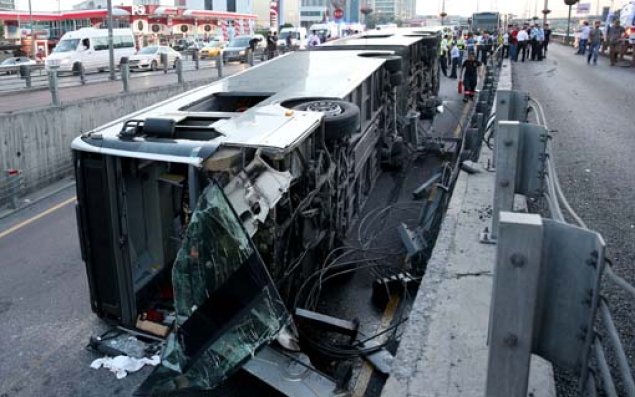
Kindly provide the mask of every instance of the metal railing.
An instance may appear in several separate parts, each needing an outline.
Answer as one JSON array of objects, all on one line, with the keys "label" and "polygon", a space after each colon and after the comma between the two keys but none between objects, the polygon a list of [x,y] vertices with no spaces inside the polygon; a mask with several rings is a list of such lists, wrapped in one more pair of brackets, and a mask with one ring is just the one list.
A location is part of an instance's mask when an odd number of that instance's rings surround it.
[{"label": "metal railing", "polygon": [[[109,74],[96,71],[87,72],[84,68],[70,72],[61,72],[52,68],[47,69],[42,65],[25,65],[5,70],[7,74],[0,76],[0,93],[19,92],[26,90],[42,90],[47,89],[51,92],[53,105],[59,104],[58,90],[62,88],[79,87],[91,84],[111,82]],[[214,70],[219,71],[219,63],[224,63],[221,56],[210,57],[200,60],[197,53],[188,57],[183,57],[171,64],[160,62],[157,70],[139,70],[139,73],[133,73],[130,67],[126,73],[126,66],[125,61],[119,66],[117,80],[121,82],[123,91],[130,87],[130,82],[138,78],[144,78],[161,73],[176,77],[169,80],[174,82],[183,83],[187,80],[188,75],[192,75],[196,72],[209,72]],[[262,62],[261,57],[255,57],[249,51],[245,58],[245,64],[253,66],[257,63]],[[200,79],[200,75],[195,75],[190,79]],[[220,68],[222,74],[222,66]]]},{"label": "metal railing", "polygon": [[[635,383],[630,365],[606,301],[600,294],[602,276],[635,298],[635,288],[614,273],[604,256],[605,244],[600,234],[590,230],[572,208],[562,190],[558,176],[544,111],[539,102],[529,99],[526,93],[499,92],[499,101],[513,101],[500,116],[525,121],[528,109],[534,109],[538,124],[498,120],[495,139],[496,179],[492,229],[493,239],[498,245],[490,321],[490,329],[487,396],[526,396],[530,354],[536,354],[578,377],[578,395],[596,395],[599,390],[608,396],[635,396]],[[514,194],[522,194],[546,201],[549,218],[542,219],[540,215],[512,213]],[[612,369],[607,362],[604,347],[598,333],[598,326],[602,327],[617,363]],[[618,373],[622,383],[617,386],[611,371]]]}]

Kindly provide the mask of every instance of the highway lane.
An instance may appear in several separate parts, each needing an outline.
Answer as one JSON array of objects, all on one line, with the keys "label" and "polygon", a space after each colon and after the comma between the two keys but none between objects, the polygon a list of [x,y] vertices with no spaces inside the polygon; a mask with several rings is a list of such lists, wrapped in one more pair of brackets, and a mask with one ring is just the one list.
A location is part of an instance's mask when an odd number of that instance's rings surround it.
[{"label": "highway lane", "polygon": [[[608,246],[607,255],[613,259],[616,272],[632,283],[635,282],[635,172],[634,164],[635,132],[635,112],[632,105],[635,95],[635,69],[619,67],[609,67],[607,58],[601,57],[597,66],[587,65],[585,57],[573,55],[574,50],[560,45],[549,46],[549,53],[546,61],[517,63],[514,70],[514,84],[517,89],[526,90],[543,104],[552,133],[555,152],[555,161],[564,191],[573,207],[589,226],[602,234]],[[629,357],[635,357],[635,304],[627,295],[608,285],[606,293]],[[566,382],[560,382],[559,395],[571,395],[571,388],[563,387]]]}]

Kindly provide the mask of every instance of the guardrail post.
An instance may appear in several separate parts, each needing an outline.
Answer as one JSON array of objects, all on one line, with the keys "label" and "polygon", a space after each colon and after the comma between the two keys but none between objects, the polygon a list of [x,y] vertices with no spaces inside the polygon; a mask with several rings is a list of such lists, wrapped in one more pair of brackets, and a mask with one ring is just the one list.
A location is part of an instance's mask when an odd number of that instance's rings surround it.
[{"label": "guardrail post", "polygon": [[79,71],[80,81],[83,86],[84,84],[85,86],[86,82],[85,68],[83,64],[80,64]]},{"label": "guardrail post", "polygon": [[31,66],[29,65],[21,65],[19,69],[20,75],[21,77],[25,79],[26,87],[27,88],[31,88],[32,86],[31,71]]},{"label": "guardrail post", "polygon": [[250,49],[252,48],[248,48],[247,51],[247,57],[248,63],[250,66],[254,66],[254,52]]},{"label": "guardrail post", "polygon": [[129,83],[130,71],[128,59],[127,57],[123,57],[121,61],[121,78],[124,92],[127,93],[129,92]]},{"label": "guardrail post", "polygon": [[494,193],[493,212],[493,217],[490,237],[488,239],[496,241],[499,229],[499,219],[501,211],[512,211],[515,191],[515,182],[517,177],[519,157],[520,139],[520,123],[516,122],[508,122],[500,121],[496,133],[495,153],[496,161],[496,173]]},{"label": "guardrail post", "polygon": [[223,61],[223,57],[222,53],[219,53],[218,57],[217,55],[216,65],[217,63],[218,77],[219,79],[223,77],[223,72],[224,66]]},{"label": "guardrail post", "polygon": [[50,66],[50,69],[48,73],[49,83],[49,89],[51,93],[52,99],[52,104],[56,106],[60,104],[58,88],[58,80],[57,76],[58,68],[57,66]]},{"label": "guardrail post", "polygon": [[163,67],[164,74],[167,74],[168,70],[168,57],[167,53],[163,53],[160,55],[160,59]]},{"label": "guardrail post", "polygon": [[176,65],[177,79],[179,84],[184,84],[183,69],[183,64],[181,60],[179,59],[176,60]]},{"label": "guardrail post", "polygon": [[192,54],[192,57],[195,65],[195,69],[198,70],[199,70],[200,66],[199,54],[198,51],[194,51]]},{"label": "guardrail post", "polygon": [[[500,218],[500,238],[498,244],[490,310],[489,349],[486,391],[486,397],[523,397],[527,395],[530,359],[532,349],[535,312],[537,306],[543,239],[543,225],[540,215],[503,212]],[[496,319],[496,326],[492,326],[492,319]]]}]

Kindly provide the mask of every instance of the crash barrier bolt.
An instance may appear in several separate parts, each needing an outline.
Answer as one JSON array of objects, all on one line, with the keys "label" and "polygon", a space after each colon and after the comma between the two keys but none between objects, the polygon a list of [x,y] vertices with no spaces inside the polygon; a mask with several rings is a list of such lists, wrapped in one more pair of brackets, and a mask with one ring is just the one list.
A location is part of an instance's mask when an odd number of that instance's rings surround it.
[{"label": "crash barrier bolt", "polygon": [[160,61],[163,68],[164,75],[165,74],[167,74],[169,65],[168,64],[169,62],[167,54],[161,54],[160,57]]},{"label": "crash barrier bolt", "polygon": [[254,66],[254,52],[253,52],[250,47],[247,51],[247,57],[248,63],[250,66]]},{"label": "crash barrier bolt", "polygon": [[18,198],[20,193],[22,182],[22,174],[19,170],[15,169],[9,169],[6,174],[8,182],[6,186],[8,192],[10,197],[10,205],[12,209],[17,209],[19,206],[19,200]]},{"label": "crash barrier bolt", "polygon": [[60,104],[58,88],[58,80],[57,71],[58,67],[52,65],[48,73],[49,83],[49,89],[51,93],[52,100],[52,104],[56,106]]},{"label": "crash barrier bolt", "polygon": [[128,59],[127,57],[123,57],[121,61],[121,76],[123,87],[124,92],[127,93],[129,92],[129,83],[130,71]]},{"label": "crash barrier bolt", "polygon": [[200,66],[199,54],[198,51],[194,51],[192,54],[192,57],[195,64],[195,69],[198,70],[199,70]]},{"label": "crash barrier bolt", "polygon": [[179,84],[184,84],[183,68],[183,64],[181,60],[179,59],[176,60],[176,65],[177,79]]},{"label": "crash barrier bolt", "polygon": [[220,54],[217,56],[216,64],[217,62],[218,77],[219,79],[223,77],[223,71],[224,67],[223,62],[223,58],[222,53],[218,53]]}]

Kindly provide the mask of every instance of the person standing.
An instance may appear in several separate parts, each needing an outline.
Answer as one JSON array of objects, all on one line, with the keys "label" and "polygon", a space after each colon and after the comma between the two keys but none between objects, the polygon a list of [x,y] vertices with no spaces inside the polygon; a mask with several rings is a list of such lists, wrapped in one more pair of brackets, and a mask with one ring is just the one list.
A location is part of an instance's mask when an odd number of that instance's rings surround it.
[{"label": "person standing", "polygon": [[481,56],[480,60],[483,65],[487,65],[488,56],[491,51],[492,51],[493,43],[492,39],[487,32],[485,32],[481,40],[481,45],[480,43],[479,48],[481,52]]},{"label": "person standing", "polygon": [[590,29],[588,21],[584,21],[580,36],[579,43],[579,45],[577,54],[581,55],[585,55],[586,49],[588,42],[591,29]]},{"label": "person standing", "polygon": [[522,55],[522,62],[525,62],[525,60],[527,53],[527,46],[529,38],[526,28],[520,29],[517,35],[518,47],[518,51],[523,54]]},{"label": "person standing", "polygon": [[594,29],[590,31],[589,40],[589,53],[587,59],[587,64],[590,64],[592,57],[593,59],[593,64],[596,65],[602,40],[602,32],[600,28],[601,21],[597,20],[594,24]]},{"label": "person standing", "polygon": [[461,64],[464,56],[464,53],[466,49],[466,41],[463,36],[462,31],[458,36],[456,40],[456,44],[458,48],[460,54],[459,57],[459,65]]},{"label": "person standing", "polygon": [[609,48],[610,66],[615,66],[619,54],[621,50],[621,39],[625,32],[625,28],[621,26],[619,19],[616,19],[611,27],[607,30],[607,40],[609,43]]},{"label": "person standing", "polygon": [[308,47],[313,47],[321,45],[319,36],[317,35],[315,31],[311,31],[309,36],[307,40],[307,43]]},{"label": "person standing", "polygon": [[441,69],[442,72],[445,77],[447,77],[447,69],[448,61],[447,57],[448,53],[448,35],[445,35],[442,40],[440,44],[439,53],[439,62]]},{"label": "person standing", "polygon": [[547,22],[544,27],[543,31],[544,31],[543,52],[543,57],[546,58],[551,35],[551,29],[549,24]]},{"label": "person standing", "polygon": [[518,42],[517,38],[518,32],[518,26],[516,25],[515,24],[510,33],[510,54],[512,61],[517,62],[518,58]]},{"label": "person standing", "polygon": [[478,79],[478,69],[481,65],[481,63],[475,59],[474,53],[468,53],[468,59],[464,61],[461,70],[462,80],[464,88],[464,96],[463,101],[466,102],[471,99],[473,100],[477,85]]},{"label": "person standing", "polygon": [[502,57],[505,58],[509,58],[510,56],[510,39],[511,39],[509,31],[505,31],[502,36]]},{"label": "person standing", "polygon": [[450,52],[451,59],[452,65],[450,77],[452,79],[456,79],[457,77],[457,67],[459,66],[460,52],[457,45],[453,45]]},{"label": "person standing", "polygon": [[267,40],[266,44],[268,59],[272,59],[274,58],[277,47],[277,36],[274,31],[273,33],[269,32],[267,36]]}]

